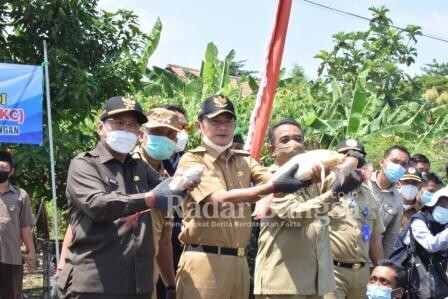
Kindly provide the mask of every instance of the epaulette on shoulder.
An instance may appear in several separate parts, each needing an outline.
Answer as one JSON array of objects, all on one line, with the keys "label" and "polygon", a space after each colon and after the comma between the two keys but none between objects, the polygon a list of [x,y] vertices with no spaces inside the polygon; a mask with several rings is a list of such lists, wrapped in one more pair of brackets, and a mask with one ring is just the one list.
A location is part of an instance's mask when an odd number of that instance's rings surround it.
[{"label": "epaulette on shoulder", "polygon": [[250,153],[248,151],[244,150],[235,149],[231,149],[232,152],[236,154],[246,155],[250,155]]},{"label": "epaulette on shoulder", "polygon": [[77,155],[76,158],[92,157],[98,156],[92,151],[87,151],[89,152],[82,152]]},{"label": "epaulette on shoulder", "polygon": [[199,146],[195,148],[187,151],[187,152],[194,153],[199,153],[206,152],[206,148],[202,146]]},{"label": "epaulette on shoulder", "polygon": [[373,191],[370,185],[367,184],[369,183],[362,183],[361,185],[361,189],[362,188],[370,192],[374,192]]}]

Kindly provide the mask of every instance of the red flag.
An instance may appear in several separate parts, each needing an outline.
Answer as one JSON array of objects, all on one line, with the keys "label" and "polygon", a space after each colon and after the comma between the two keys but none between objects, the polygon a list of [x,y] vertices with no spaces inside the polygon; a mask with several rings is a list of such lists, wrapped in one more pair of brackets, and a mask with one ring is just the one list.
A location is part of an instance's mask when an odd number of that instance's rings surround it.
[{"label": "red flag", "polygon": [[250,147],[250,151],[251,155],[254,159],[259,160],[264,141],[264,138],[266,134],[277,85],[286,36],[292,1],[293,0],[279,0],[278,5],[275,23],[269,44],[267,49],[265,70],[261,79],[254,110],[252,111],[246,144],[246,148]]}]

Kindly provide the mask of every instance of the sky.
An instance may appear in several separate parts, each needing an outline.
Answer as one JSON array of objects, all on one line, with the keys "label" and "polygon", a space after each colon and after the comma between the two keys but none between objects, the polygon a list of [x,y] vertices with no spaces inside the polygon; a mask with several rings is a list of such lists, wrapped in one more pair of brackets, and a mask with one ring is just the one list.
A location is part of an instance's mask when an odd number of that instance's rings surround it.
[{"label": "sky", "polygon": [[[150,31],[157,17],[161,19],[163,26],[160,42],[154,54],[150,57],[149,66],[156,65],[163,68],[169,63],[199,69],[208,43],[212,42],[217,46],[220,60],[233,48],[236,52],[236,60],[246,60],[244,69],[262,73],[267,42],[272,30],[277,7],[277,0],[124,0],[99,0],[99,9],[110,11],[115,11],[121,7],[133,11],[139,16],[141,29],[146,32]],[[365,31],[369,27],[366,21],[332,12],[306,3],[301,0],[293,0],[282,64],[289,71],[295,64],[304,67],[307,77],[316,78],[319,59],[312,58],[321,50],[330,51],[333,47],[332,35],[341,31]],[[314,0],[314,2],[370,18],[371,14],[368,7],[385,5],[390,11],[388,15],[396,26],[403,27],[409,24],[420,25],[424,34],[435,36],[448,40],[448,0]],[[411,75],[421,73],[420,68],[435,59],[439,62],[448,62],[448,43],[434,40],[420,36],[416,45],[418,56],[414,65],[403,69]]]}]

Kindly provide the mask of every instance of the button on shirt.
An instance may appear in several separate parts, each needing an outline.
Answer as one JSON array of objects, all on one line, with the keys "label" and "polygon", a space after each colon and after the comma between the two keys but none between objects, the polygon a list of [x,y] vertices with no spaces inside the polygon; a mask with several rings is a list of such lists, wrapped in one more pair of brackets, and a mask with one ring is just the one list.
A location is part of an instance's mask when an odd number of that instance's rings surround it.
[{"label": "button on shirt", "polygon": [[9,185],[8,190],[3,193],[0,193],[0,262],[5,264],[22,265],[21,242],[21,228],[33,226],[35,222],[33,216],[29,197],[26,191],[15,186]]},{"label": "button on shirt", "polygon": [[184,224],[179,239],[185,244],[197,244],[237,248],[245,248],[249,241],[251,230],[251,209],[249,204],[239,204],[235,209],[230,208],[225,211],[220,211],[211,203],[204,204],[203,201],[214,192],[221,190],[229,190],[250,187],[252,183],[257,184],[267,181],[271,175],[266,168],[258,164],[246,151],[229,149],[220,155],[214,150],[204,145],[186,153],[181,158],[178,169],[185,169],[199,165],[205,165],[207,169],[202,176],[200,184],[193,190],[189,194],[183,202]]},{"label": "button on shirt", "polygon": [[380,189],[377,183],[376,178],[378,172],[374,172],[371,177],[370,186],[379,205],[380,213],[381,218],[385,227],[385,231],[383,235],[384,258],[388,258],[393,251],[393,248],[400,231],[403,214],[403,205],[402,207],[403,200],[401,195],[394,183],[389,189]]},{"label": "button on shirt", "polygon": [[140,159],[135,159],[128,155],[124,163],[115,160],[107,149],[99,143],[96,148],[90,152],[81,154],[72,160],[68,173],[67,184],[67,196],[69,200],[70,223],[73,231],[73,239],[69,251],[67,262],[58,282],[60,286],[64,287],[64,278],[72,274],[72,291],[82,293],[125,294],[146,294],[152,291],[152,281],[154,249],[151,218],[148,213],[142,214],[130,228],[121,218],[147,209],[144,199],[144,193],[156,186],[160,182],[159,175]]}]

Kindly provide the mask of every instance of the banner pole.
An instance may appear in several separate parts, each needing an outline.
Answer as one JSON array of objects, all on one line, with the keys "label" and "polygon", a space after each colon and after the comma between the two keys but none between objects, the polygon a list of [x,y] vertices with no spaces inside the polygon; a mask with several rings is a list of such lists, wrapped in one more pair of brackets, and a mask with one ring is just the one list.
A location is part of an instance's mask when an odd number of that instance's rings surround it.
[{"label": "banner pole", "polygon": [[57,201],[56,192],[55,169],[55,165],[53,145],[52,119],[51,114],[50,86],[49,83],[48,59],[47,54],[47,45],[46,40],[43,40],[44,57],[45,81],[46,100],[47,106],[48,131],[49,135],[50,161],[51,173],[52,197],[54,217],[54,229],[55,247],[57,264],[59,261],[59,245],[58,224]]}]

